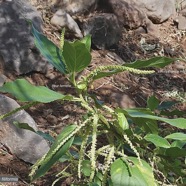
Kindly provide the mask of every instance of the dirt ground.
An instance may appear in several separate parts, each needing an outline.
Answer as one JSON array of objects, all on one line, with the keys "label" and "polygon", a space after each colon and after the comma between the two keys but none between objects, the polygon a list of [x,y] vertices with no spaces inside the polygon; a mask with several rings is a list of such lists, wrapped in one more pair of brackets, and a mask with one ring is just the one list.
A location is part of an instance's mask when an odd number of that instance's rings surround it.
[{"label": "dirt ground", "polygon": [[[123,108],[140,107],[146,107],[146,101],[149,96],[154,94],[160,101],[176,100],[181,102],[174,107],[182,111],[186,111],[186,63],[181,59],[162,69],[155,69],[156,73],[149,75],[135,75],[125,72],[96,81],[90,91],[95,94],[108,105],[112,107],[116,107],[119,106]],[[117,53],[119,57],[125,59],[125,61],[129,63],[132,61],[139,59],[147,59],[156,56],[164,56],[176,58],[181,58],[185,59],[186,53],[186,31],[179,31],[173,23],[173,19],[169,19],[169,20],[156,27],[160,37],[155,34],[143,34],[133,31],[123,32],[123,36],[117,49],[109,50],[100,50],[92,49],[92,61],[90,66],[86,69],[84,73],[87,73],[99,65],[119,64],[117,58],[113,56],[113,51]],[[58,134],[66,124],[77,122],[84,113],[78,106],[71,103],[66,103],[62,104],[58,102],[54,102],[45,105],[41,104],[26,110],[34,119],[38,125],[39,129],[52,135]],[[18,159],[4,146],[0,144],[0,175],[11,175],[19,177],[19,183],[12,183],[0,184],[5,186],[14,185],[24,186],[29,184],[28,176],[31,165]],[[25,78],[34,84],[39,85],[44,85],[54,90],[64,93],[74,93],[73,89],[65,79],[66,78],[55,70],[54,70],[46,75],[36,72],[21,76]],[[59,41],[60,29],[50,25],[49,20],[52,15],[50,9],[39,1],[36,1],[41,3],[36,6],[40,12],[41,10],[44,20],[44,33],[54,42],[58,45]],[[54,178],[55,172],[59,171],[61,164],[51,169],[51,170],[48,174],[31,185],[38,186],[42,185],[50,186],[55,177]],[[144,41],[150,46],[156,46],[151,50],[145,51],[140,43]],[[68,186],[69,179],[58,183],[58,185]],[[18,77],[9,77],[12,79],[16,79]]]}]

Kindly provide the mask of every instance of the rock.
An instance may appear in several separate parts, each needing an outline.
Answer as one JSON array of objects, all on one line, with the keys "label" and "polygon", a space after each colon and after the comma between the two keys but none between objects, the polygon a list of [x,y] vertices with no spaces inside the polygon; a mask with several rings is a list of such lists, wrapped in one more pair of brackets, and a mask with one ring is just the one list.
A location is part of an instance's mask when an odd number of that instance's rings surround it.
[{"label": "rock", "polygon": [[147,32],[151,32],[156,33],[156,30],[152,23],[152,22],[156,24],[161,23],[167,20],[171,15],[175,14],[175,13],[176,8],[175,7],[174,0],[132,0],[130,1],[126,0],[109,0],[109,5],[110,5],[113,12],[118,18],[118,19],[123,26],[130,29],[136,29],[140,27],[146,28]]},{"label": "rock", "polygon": [[[37,131],[37,127],[35,122],[29,114],[23,110],[20,111],[8,117],[3,120],[0,120],[0,142],[5,145],[10,149],[11,153],[15,154],[17,157],[25,161],[33,164],[46,153],[48,152],[49,148],[48,144],[47,143],[42,137],[38,135],[33,132],[15,127],[13,124],[14,121],[17,121],[21,123],[27,123],[33,128]],[[13,110],[18,107],[19,107],[19,103],[18,105],[17,102],[10,98],[0,94],[0,115],[4,114]]]},{"label": "rock", "polygon": [[186,9],[186,1],[184,0],[175,0],[175,3],[177,12],[179,12],[185,9]]},{"label": "rock", "polygon": [[181,30],[186,30],[186,17],[182,15],[179,15],[177,18],[178,25],[178,29]]},{"label": "rock", "polygon": [[126,94],[122,93],[112,93],[110,97],[111,101],[113,106],[123,108],[123,109],[126,108],[124,109],[129,108],[136,108],[135,102]]},{"label": "rock", "polygon": [[45,72],[49,66],[47,62],[41,57],[35,47],[33,37],[30,32],[30,27],[26,19],[30,19],[38,30],[41,31],[41,27],[42,21],[40,14],[36,10],[36,9],[29,4],[26,0],[16,0],[14,1],[3,1],[0,5],[0,45],[0,55],[2,55],[4,62],[4,66],[5,76],[7,72],[19,74],[24,74],[33,71],[38,71]]},{"label": "rock", "polygon": [[142,26],[146,27],[147,18],[145,13],[140,9],[133,3],[130,0],[129,2],[124,0],[110,0],[108,1],[113,11],[113,12],[117,17],[120,23],[125,27],[131,29],[136,29]]},{"label": "rock", "polygon": [[92,38],[92,42],[97,48],[101,49],[105,49],[110,47],[113,45],[117,44],[121,38],[121,29],[118,22],[117,18],[114,14],[110,14],[104,13],[103,14],[99,14],[89,18],[88,19],[84,24],[83,27],[84,35],[91,34]]},{"label": "rock", "polygon": [[134,62],[137,58],[135,54],[135,50],[134,52],[132,49],[131,50],[129,46],[123,45],[118,45],[115,50],[116,54],[125,62]]},{"label": "rock", "polygon": [[67,13],[66,12],[65,10],[61,9],[59,9],[53,16],[51,20],[51,24],[62,27],[66,27],[70,30],[71,30],[75,33],[76,37],[82,38],[83,36],[80,29],[78,25],[71,16]]},{"label": "rock", "polygon": [[2,86],[6,80],[7,78],[5,75],[1,74],[0,75],[0,86]]},{"label": "rock", "polygon": [[71,15],[77,14],[80,15],[86,13],[86,12],[90,12],[90,10],[95,8],[97,3],[97,0],[77,0],[79,1],[75,0],[67,0],[59,1],[61,0],[56,0],[55,5],[60,8],[62,8],[68,13]]},{"label": "rock", "polygon": [[[135,4],[138,8],[140,10],[144,11],[150,20],[154,23],[159,24],[167,20],[171,15],[175,14],[176,9],[175,4],[175,0],[132,0],[131,3]],[[121,0],[124,1],[126,0]]]}]

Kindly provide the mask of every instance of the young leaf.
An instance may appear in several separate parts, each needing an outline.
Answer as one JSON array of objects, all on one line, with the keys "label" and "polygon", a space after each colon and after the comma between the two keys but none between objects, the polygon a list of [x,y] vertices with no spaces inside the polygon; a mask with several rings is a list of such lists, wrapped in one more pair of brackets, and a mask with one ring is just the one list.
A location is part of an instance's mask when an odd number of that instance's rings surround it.
[{"label": "young leaf", "polygon": [[122,112],[117,112],[117,118],[119,125],[123,131],[127,129],[129,129],[129,125],[127,120],[125,116]]},{"label": "young leaf", "polygon": [[87,34],[89,35],[87,35],[81,40],[82,44],[83,42],[90,53],[91,45],[91,35]]},{"label": "young leaf", "polygon": [[161,68],[166,66],[175,61],[175,59],[164,57],[156,57],[146,60],[139,61],[141,60],[139,60],[133,63],[123,65],[125,66],[135,68],[139,68],[154,67]]},{"label": "young leaf", "polygon": [[54,154],[52,153],[56,150],[55,149],[59,147],[60,143],[72,133],[76,127],[76,125],[72,125],[65,127],[61,133],[58,136],[50,149],[45,157],[45,159],[41,162],[40,166],[36,171],[33,177],[32,176],[32,181],[44,175],[51,167],[52,166],[64,155],[71,146],[73,142],[74,138],[73,136],[71,139],[70,139]]},{"label": "young leaf", "polygon": [[32,33],[34,37],[35,44],[36,46],[44,57],[57,69],[62,73],[66,74],[67,73],[65,65],[62,59],[62,58],[60,50],[54,43],[47,39],[47,37],[43,35],[43,34],[36,30],[33,24],[32,25]]},{"label": "young leaf", "polygon": [[31,131],[39,135],[45,139],[53,143],[54,142],[54,138],[50,135],[46,133],[44,133],[41,131],[35,131],[34,128],[33,128],[26,123],[20,123],[16,121],[12,123],[14,124],[14,125],[19,128]]},{"label": "young leaf", "polygon": [[88,160],[83,160],[81,170],[82,168],[82,173],[86,176],[90,176],[91,174],[91,162]]},{"label": "young leaf", "polygon": [[131,157],[130,159],[133,163],[135,165],[132,165],[121,158],[114,161],[111,166],[111,179],[113,183],[113,185],[118,186],[130,186],[134,185],[139,186],[147,186],[151,185],[152,186],[156,186],[156,185],[151,168],[150,167],[146,162],[142,160],[143,166],[139,165],[137,158],[133,158]]},{"label": "young leaf", "polygon": [[157,108],[159,104],[159,100],[153,95],[154,96],[149,97],[147,101],[147,107],[151,109],[153,111]]},{"label": "young leaf", "polygon": [[42,86],[34,86],[24,79],[17,79],[16,81],[10,82],[5,83],[0,89],[1,92],[7,92],[11,94],[21,101],[35,101],[39,102],[46,103],[61,99],[70,99],[70,97],[54,91],[49,89],[49,88]]},{"label": "young leaf", "polygon": [[171,139],[175,140],[186,141],[186,134],[182,133],[174,133],[172,134],[171,134],[165,137],[167,139]]},{"label": "young leaf", "polygon": [[12,123],[18,128],[23,129],[25,129],[31,131],[35,133],[36,133],[36,131],[26,123],[20,123],[16,121]]},{"label": "young leaf", "polygon": [[147,110],[141,109],[126,109],[124,110],[120,109],[118,110],[122,110],[126,117],[127,116],[128,116],[132,118],[145,118],[153,120],[157,120],[165,122],[171,125],[181,129],[186,129],[186,119],[182,118],[171,119],[160,117],[153,115],[153,113]]},{"label": "young leaf", "polygon": [[87,48],[85,44],[79,41],[71,42],[73,43],[65,41],[64,44],[63,51],[63,55],[65,62],[66,65],[69,72],[79,72],[81,71],[90,64],[91,60],[91,55]]},{"label": "young leaf", "polygon": [[155,134],[149,134],[145,136],[144,139],[148,141],[153,143],[156,147],[168,148],[172,147],[171,146],[167,140]]}]

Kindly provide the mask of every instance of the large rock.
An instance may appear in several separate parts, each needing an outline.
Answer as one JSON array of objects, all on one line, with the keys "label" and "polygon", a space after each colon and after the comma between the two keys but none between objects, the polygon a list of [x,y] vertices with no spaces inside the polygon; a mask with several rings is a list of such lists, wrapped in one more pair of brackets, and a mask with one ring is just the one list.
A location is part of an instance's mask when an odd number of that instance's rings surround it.
[{"label": "large rock", "polygon": [[[5,145],[9,148],[11,152],[21,159],[27,162],[29,162],[33,164],[46,153],[48,152],[49,148],[48,144],[47,143],[43,138],[36,134],[30,131],[18,128],[13,125],[13,121],[17,121],[21,123],[27,123],[33,128],[37,131],[37,127],[36,124],[32,118],[28,113],[23,110],[22,110],[8,117],[3,120],[0,120],[0,142]],[[0,94],[0,115],[4,114],[13,110],[19,106],[16,101],[10,98]]]},{"label": "large rock", "polygon": [[[158,24],[163,22],[167,20],[171,15],[175,14],[176,9],[175,4],[175,0],[134,0],[130,0],[132,4],[132,1],[133,1],[134,4],[137,5],[138,9],[143,10],[151,21]],[[121,0],[124,1],[129,1],[127,0]]]},{"label": "large rock", "polygon": [[103,13],[105,14],[99,14],[89,18],[84,24],[83,28],[84,34],[84,35],[91,34],[92,38],[92,42],[97,48],[102,49],[108,48],[118,43],[121,38],[121,29],[118,23],[117,17],[113,14],[109,14]]},{"label": "large rock", "polygon": [[63,8],[68,13],[71,15],[78,14],[82,14],[90,11],[90,10],[95,8],[97,3],[97,0],[66,0],[60,1],[62,0],[56,0],[55,5],[60,8]]},{"label": "large rock", "polygon": [[78,25],[72,17],[63,9],[59,9],[53,16],[51,20],[51,24],[62,27],[67,27],[67,28],[75,33],[76,37],[82,38],[83,36],[80,29]]},{"label": "large rock", "polygon": [[145,27],[146,27],[147,18],[145,13],[140,9],[133,3],[131,1],[123,0],[108,0],[109,4],[111,7],[113,12],[117,17],[120,23],[125,27],[131,29],[136,29],[140,27],[140,26]]},{"label": "large rock", "polygon": [[30,32],[30,27],[26,19],[32,20],[35,26],[39,30],[41,30],[41,26],[42,20],[40,15],[33,6],[32,6],[25,0],[16,0],[12,1],[4,1],[0,3],[0,44],[0,55],[2,55],[4,62],[4,67],[5,74],[8,70],[11,73],[15,72],[17,74],[24,74],[33,71],[40,71],[45,72],[49,66],[47,62],[39,55],[34,45],[34,41],[32,36]]}]

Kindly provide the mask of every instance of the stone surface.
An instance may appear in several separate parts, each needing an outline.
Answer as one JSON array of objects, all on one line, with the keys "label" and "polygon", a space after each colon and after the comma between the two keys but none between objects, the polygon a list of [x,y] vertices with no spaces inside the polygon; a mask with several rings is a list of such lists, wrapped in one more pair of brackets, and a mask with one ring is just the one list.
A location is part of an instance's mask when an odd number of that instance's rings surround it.
[{"label": "stone surface", "polygon": [[97,48],[102,49],[108,48],[118,43],[118,42],[121,38],[121,29],[118,23],[117,17],[113,14],[109,14],[103,13],[104,14],[99,14],[89,18],[84,24],[83,27],[84,35],[91,34],[92,38],[92,42]]},{"label": "stone surface", "polygon": [[186,17],[182,15],[179,15],[177,18],[178,25],[178,29],[181,30],[186,30]]},{"label": "stone surface", "polygon": [[1,74],[0,75],[0,86],[2,86],[6,80],[7,78],[5,75]]},{"label": "stone surface", "polygon": [[114,106],[119,107],[124,109],[125,107],[125,109],[130,108],[136,108],[135,101],[131,99],[132,98],[127,95],[128,94],[121,93],[112,93],[110,97],[111,101],[113,105]]},{"label": "stone surface", "polygon": [[[43,138],[36,134],[30,131],[18,128],[13,125],[13,121],[17,121],[21,123],[27,123],[33,128],[37,131],[37,127],[36,124],[32,118],[28,113],[23,110],[22,110],[8,117],[3,120],[0,120],[0,142],[5,145],[10,149],[11,153],[15,154],[17,157],[25,161],[33,164],[46,153],[49,149],[49,147],[47,143]],[[16,101],[10,98],[0,94],[0,115],[4,114],[13,110],[19,106]]]},{"label": "stone surface", "polygon": [[65,10],[61,9],[59,9],[53,16],[51,20],[51,24],[62,27],[67,27],[67,28],[75,33],[76,37],[81,37],[79,38],[83,37],[83,36],[80,29],[78,25],[71,16],[67,13],[66,12]]},{"label": "stone surface", "polygon": [[155,25],[153,24],[158,24],[163,22],[167,20],[171,15],[175,14],[175,9],[176,11],[174,0],[144,0],[146,1],[140,0],[110,0],[106,3],[108,3],[108,8],[110,5],[110,11],[114,13],[117,17],[119,21],[125,28],[130,29],[138,29],[140,33],[141,32],[149,33],[158,37],[159,37],[159,34]]},{"label": "stone surface", "polygon": [[[154,23],[158,24],[163,22],[167,20],[171,15],[175,14],[176,9],[175,4],[175,0],[133,0],[130,2],[136,5],[137,5],[138,9],[144,11],[150,20]],[[126,0],[121,0],[124,1],[128,1]]]},{"label": "stone surface", "polygon": [[17,0],[13,1],[3,1],[0,5],[0,44],[1,42],[0,49],[0,55],[2,55],[4,62],[4,70],[5,74],[8,71],[12,73],[20,74],[24,74],[33,71],[40,71],[45,72],[49,66],[47,62],[40,56],[34,45],[34,41],[32,36],[30,32],[30,27],[26,19],[32,20],[35,26],[39,30],[41,30],[41,26],[42,20],[39,13],[37,12],[35,8],[30,5],[26,0]]},{"label": "stone surface", "polygon": [[124,0],[108,0],[109,3],[112,8],[113,12],[117,17],[120,23],[125,27],[131,29],[135,29],[141,26],[146,26],[146,23],[147,19],[146,14],[133,3],[130,0],[129,2]]},{"label": "stone surface", "polygon": [[68,13],[71,15],[78,14],[83,14],[87,12],[90,12],[90,10],[95,8],[96,6],[97,0],[77,0],[79,1],[75,0],[56,0],[56,2],[54,3],[57,7],[62,8]]},{"label": "stone surface", "polygon": [[176,9],[179,13],[181,11],[185,9],[186,9],[186,1],[184,0],[173,0],[175,1]]}]

